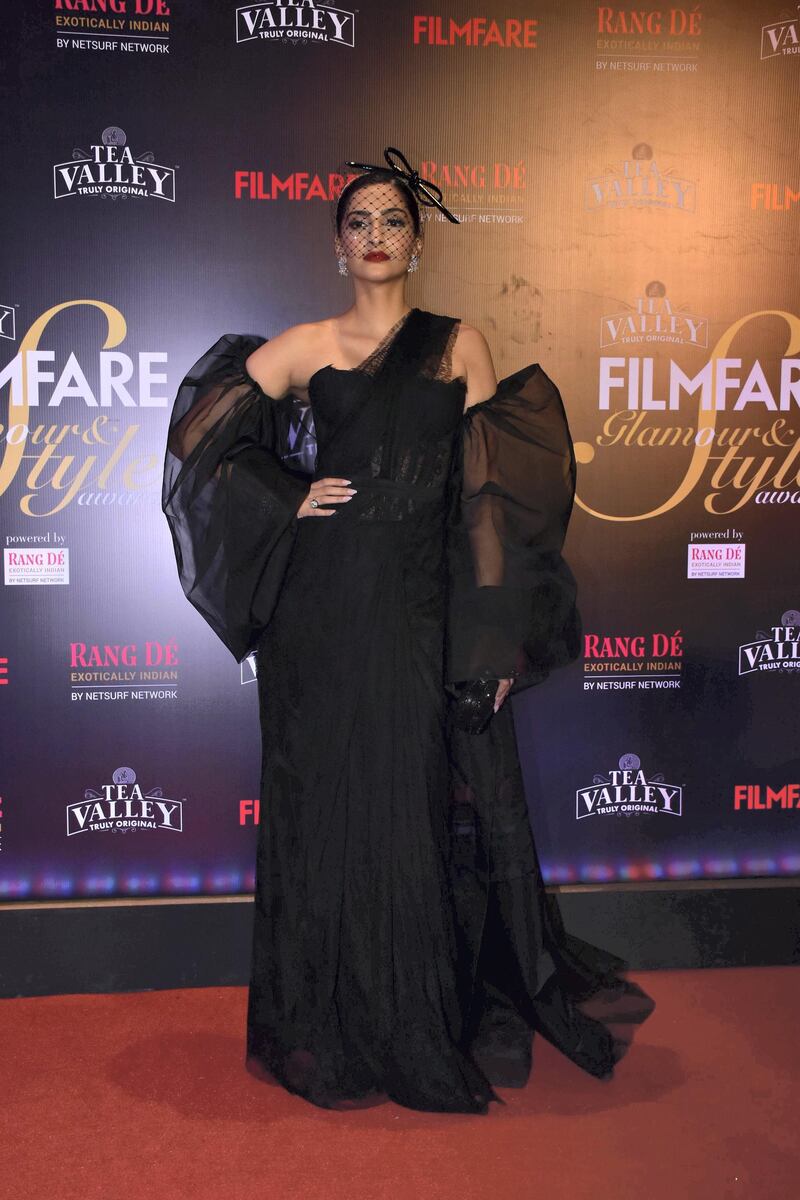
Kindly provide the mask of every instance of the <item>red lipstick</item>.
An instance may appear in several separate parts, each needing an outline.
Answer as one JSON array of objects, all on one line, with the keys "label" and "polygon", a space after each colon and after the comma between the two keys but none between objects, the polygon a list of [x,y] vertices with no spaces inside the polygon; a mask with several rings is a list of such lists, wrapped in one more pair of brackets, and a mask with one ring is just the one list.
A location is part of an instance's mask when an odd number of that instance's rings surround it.
[{"label": "red lipstick", "polygon": [[364,260],[377,262],[388,261],[389,257],[385,252],[379,251],[374,251],[364,255]]}]

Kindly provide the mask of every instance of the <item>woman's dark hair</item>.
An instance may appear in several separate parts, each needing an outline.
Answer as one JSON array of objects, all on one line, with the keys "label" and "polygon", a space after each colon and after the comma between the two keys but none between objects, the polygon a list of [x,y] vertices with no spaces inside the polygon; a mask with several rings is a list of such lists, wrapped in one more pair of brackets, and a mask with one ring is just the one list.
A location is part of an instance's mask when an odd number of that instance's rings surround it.
[{"label": "woman's dark hair", "polygon": [[397,173],[388,168],[380,168],[365,172],[345,185],[337,201],[335,213],[336,232],[341,235],[344,216],[351,198],[364,187],[379,183],[388,183],[394,185],[402,195],[410,214],[415,234],[419,235],[421,226],[419,206],[413,191]]}]

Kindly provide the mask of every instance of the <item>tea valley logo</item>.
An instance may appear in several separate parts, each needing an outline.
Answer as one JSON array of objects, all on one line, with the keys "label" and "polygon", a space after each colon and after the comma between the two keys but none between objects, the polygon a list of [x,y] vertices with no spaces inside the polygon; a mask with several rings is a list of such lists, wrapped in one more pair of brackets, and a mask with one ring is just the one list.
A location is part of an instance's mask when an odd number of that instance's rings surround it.
[{"label": "tea valley logo", "polygon": [[758,630],[756,640],[739,646],[738,665],[738,672],[740,676],[760,671],[778,671],[782,672],[797,671],[800,667],[800,611],[790,609],[782,614],[780,624],[766,631]]},{"label": "tea valley logo", "polygon": [[99,789],[87,788],[84,794],[84,800],[67,806],[67,837],[84,832],[128,832],[139,829],[166,830],[183,833],[183,801],[166,799],[160,787],[153,788],[145,793],[137,782],[136,772],[128,767],[119,767],[112,773],[112,783],[103,785]]},{"label": "tea valley logo", "polygon": [[618,815],[631,816],[642,813],[682,816],[683,785],[665,783],[663,773],[656,773],[648,779],[641,767],[641,761],[635,753],[626,753],[619,760],[619,769],[608,771],[608,777],[602,774],[593,775],[592,786],[576,789],[576,820],[596,815]]},{"label": "tea valley logo", "polygon": [[168,54],[171,11],[167,0],[53,0],[55,14],[56,44],[57,49],[93,50],[151,54]]},{"label": "tea valley logo", "polygon": [[626,303],[622,311],[602,316],[600,322],[600,345],[602,349],[617,345],[639,345],[657,343],[667,343],[704,348],[708,346],[708,318],[691,313],[685,304],[673,304],[667,294],[666,287],[661,281],[653,280],[646,285],[643,295],[636,298],[631,305]]},{"label": "tea valley logo", "polygon": [[798,5],[798,15],[790,17],[781,15],[781,19],[762,26],[761,33],[761,44],[760,57],[762,61],[785,55],[800,55],[800,5]]},{"label": "tea valley logo", "polygon": [[243,6],[236,9],[236,43],[242,43],[260,40],[295,45],[304,45],[313,42],[327,42],[354,47],[354,32],[355,14],[321,0],[268,0],[264,3]]},{"label": "tea valley logo", "polygon": [[133,197],[162,199],[174,203],[176,169],[156,163],[153,152],[147,151],[135,157],[128,144],[126,132],[117,126],[109,126],[103,130],[99,144],[92,144],[88,151],[76,147],[72,153],[72,161],[55,164],[53,168],[54,198],[58,199],[76,195],[116,199]]},{"label": "tea valley logo", "polygon": [[639,143],[632,147],[630,159],[606,166],[599,175],[586,181],[584,204],[588,211],[597,211],[603,208],[621,209],[640,208],[657,208],[693,212],[696,206],[696,183],[675,174],[672,166],[662,170],[656,162],[652,147],[646,143]]},{"label": "tea valley logo", "polygon": [[8,305],[0,304],[0,338],[6,339],[12,341],[16,339],[16,317],[15,308]]},{"label": "tea valley logo", "polygon": [[596,70],[612,72],[619,71],[656,74],[663,73],[697,73],[701,42],[703,13],[695,2],[691,8],[685,7],[627,9],[603,5],[597,7],[596,48]]}]

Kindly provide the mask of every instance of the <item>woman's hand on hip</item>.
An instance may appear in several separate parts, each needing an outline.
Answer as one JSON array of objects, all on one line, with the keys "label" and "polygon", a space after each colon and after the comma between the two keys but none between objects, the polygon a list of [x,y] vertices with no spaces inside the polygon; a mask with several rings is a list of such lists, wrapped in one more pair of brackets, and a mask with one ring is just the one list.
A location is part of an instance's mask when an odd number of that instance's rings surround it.
[{"label": "woman's hand on hip", "polygon": [[350,500],[357,490],[349,486],[351,480],[329,477],[325,477],[312,483],[308,494],[300,506],[296,514],[299,519],[310,516],[331,516],[336,514],[337,509],[320,506],[345,503]]}]

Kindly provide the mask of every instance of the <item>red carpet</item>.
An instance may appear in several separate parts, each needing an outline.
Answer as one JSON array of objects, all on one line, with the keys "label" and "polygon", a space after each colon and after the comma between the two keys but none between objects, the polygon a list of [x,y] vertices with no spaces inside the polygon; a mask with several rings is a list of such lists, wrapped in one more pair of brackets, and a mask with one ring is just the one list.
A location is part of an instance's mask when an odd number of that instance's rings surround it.
[{"label": "red carpet", "polygon": [[733,1200],[793,1200],[800,1195],[800,1034],[800,970],[790,967],[636,973],[632,976],[655,997],[658,1006],[609,1084],[590,1078],[537,1037],[533,1078],[524,1091],[504,1091],[505,1107],[494,1106],[487,1117],[419,1114],[390,1105],[342,1114],[322,1111],[248,1075],[244,1065],[245,989],[213,989],[0,1000],[0,1069],[3,1077],[0,1194],[3,1200],[344,1200]]}]

